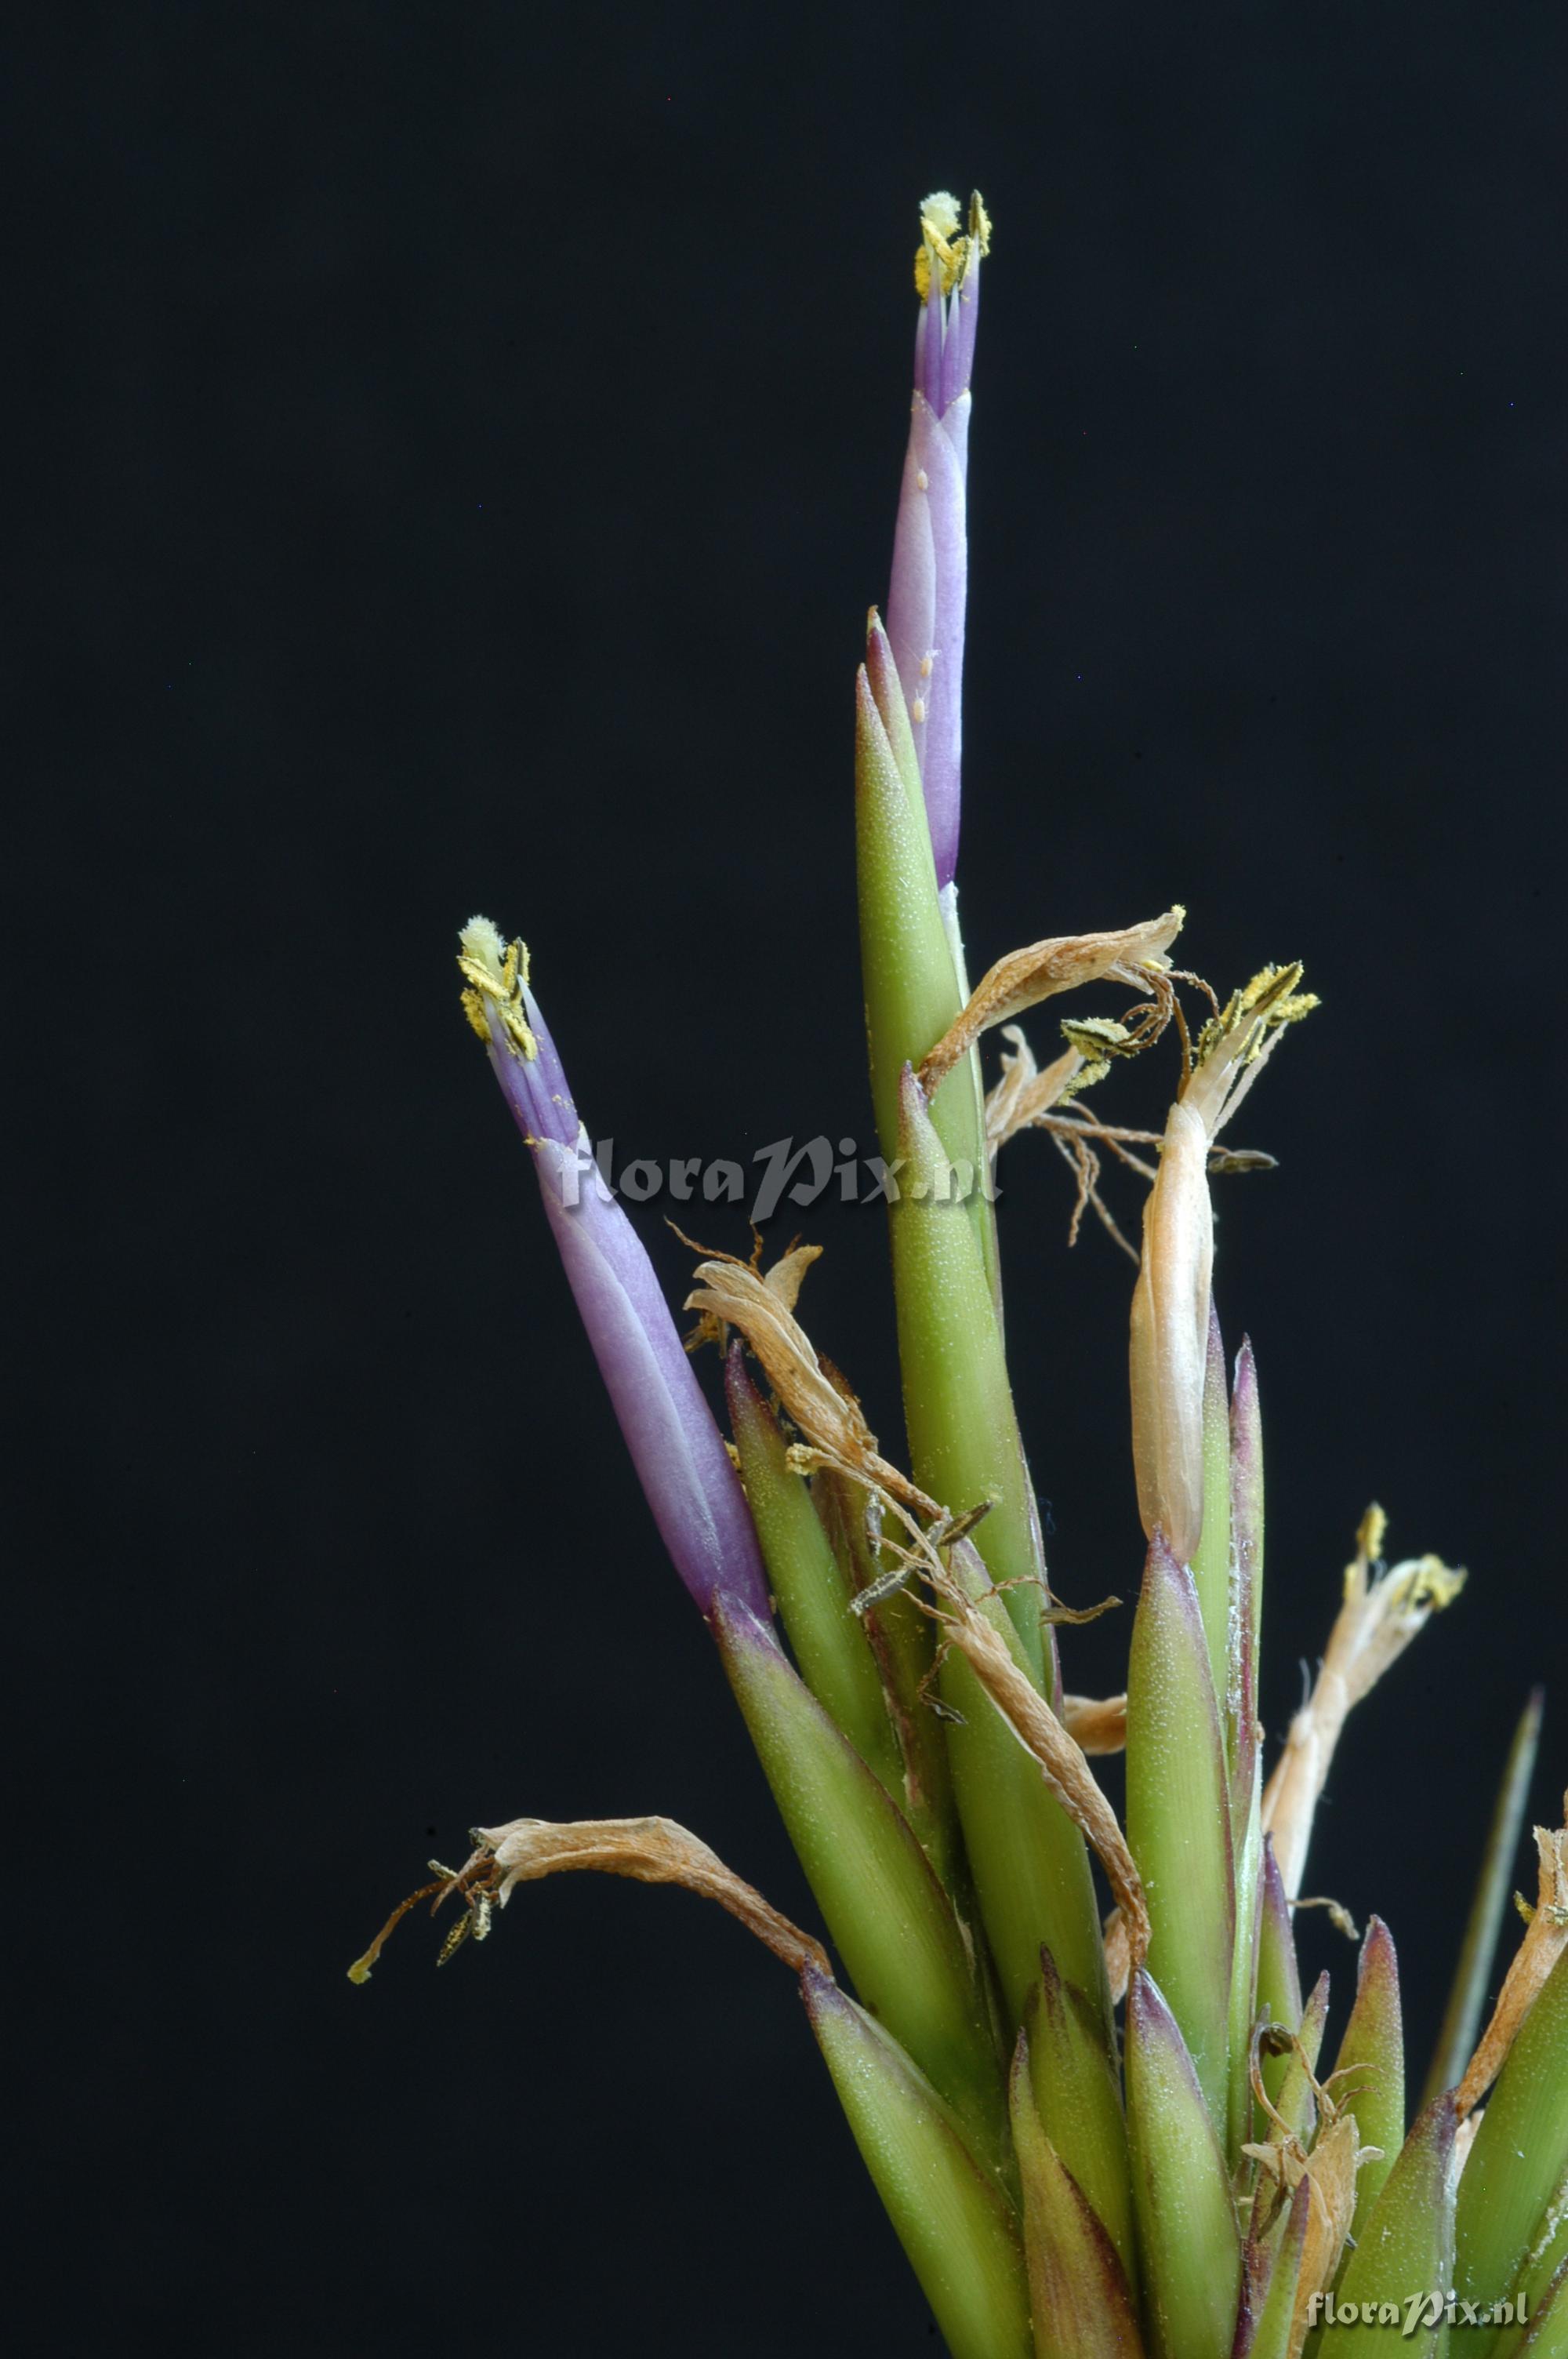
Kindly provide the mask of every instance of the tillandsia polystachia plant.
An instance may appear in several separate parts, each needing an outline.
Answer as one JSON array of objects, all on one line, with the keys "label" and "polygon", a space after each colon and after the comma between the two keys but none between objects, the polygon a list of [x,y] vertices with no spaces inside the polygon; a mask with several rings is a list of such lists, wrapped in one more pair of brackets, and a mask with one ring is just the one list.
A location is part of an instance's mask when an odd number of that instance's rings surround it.
[{"label": "tillandsia polystachia plant", "polygon": [[[699,1249],[685,1342],[627,1214],[600,1178],[520,944],[477,918],[461,933],[462,1001],[535,1162],[548,1223],[658,1529],[711,1635],[839,1962],[675,1823],[655,1817],[556,1825],[524,1817],[474,1830],[471,1855],[411,1897],[458,1906],[440,1954],[486,1934],[520,1882],[573,1867],[683,1884],[729,1908],[788,1964],[860,2151],[956,2359],[1292,2359],[1389,2336],[1432,2354],[1461,2321],[1472,2359],[1568,2355],[1568,1833],[1537,1829],[1541,1887],[1489,2020],[1481,2020],[1541,1718],[1532,1697],[1509,1756],[1440,2048],[1409,2126],[1398,1969],[1390,1929],[1373,1917],[1361,1942],[1353,2005],[1328,2042],[1328,1976],[1303,1996],[1292,1933],[1317,1803],[1345,1718],[1465,1579],[1432,1555],[1385,1565],[1381,1509],[1366,1511],[1318,1676],[1267,1777],[1256,1701],[1265,1535],[1260,1385],[1249,1343],[1227,1364],[1212,1301],[1211,1177],[1268,1160],[1227,1143],[1227,1125],[1291,1027],[1314,1007],[1296,964],[1266,967],[1223,1002],[1172,960],[1181,908],[1115,932],[1033,942],[968,986],[957,909],[969,389],[989,219],[935,194],[922,206],[914,400],[885,619],[872,612],[856,688],[855,815],[866,1022],[891,1232],[908,1463],[884,1457],[849,1382],[815,1350],[796,1313],[814,1248],[795,1245],[771,1266]],[[1001,1148],[1026,1128],[1044,1129],[1076,1171],[1077,1201],[1119,1234],[1098,1185],[1108,1155],[1149,1181],[1130,1312],[1131,1440],[1147,1549],[1124,1696],[1090,1701],[1065,1689],[1057,1632],[1082,1618],[1054,1597],[1006,1366],[991,1173]],[[1162,1136],[1105,1121],[1087,1093],[1160,1042],[1178,1071]],[[1042,1067],[1013,1018],[1094,984],[1132,997],[1062,1022],[1062,1046]],[[709,1343],[721,1353],[730,1436],[723,1440],[688,1355]],[[1089,1756],[1126,1748],[1125,1828],[1098,1786]],[[979,1044],[998,1025],[1011,1045],[988,1094]],[[1094,1863],[1114,1905],[1102,1924]]]}]

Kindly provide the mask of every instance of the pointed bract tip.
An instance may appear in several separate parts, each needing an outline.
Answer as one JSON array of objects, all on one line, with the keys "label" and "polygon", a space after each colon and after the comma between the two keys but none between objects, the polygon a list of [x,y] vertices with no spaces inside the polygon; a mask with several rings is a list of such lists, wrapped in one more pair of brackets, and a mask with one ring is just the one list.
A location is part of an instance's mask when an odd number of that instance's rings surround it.
[{"label": "pointed bract tip", "polygon": [[844,1994],[832,1975],[808,1958],[802,1965],[800,1975],[801,1996],[812,2019],[836,2007],[840,2012],[847,2010],[848,2003]]},{"label": "pointed bract tip", "polygon": [[1369,1972],[1389,1973],[1397,1976],[1397,1953],[1390,1931],[1386,1922],[1375,1913],[1368,1918],[1361,1950],[1357,1971],[1357,1987]]},{"label": "pointed bract tip", "polygon": [[743,1338],[736,1334],[730,1343],[724,1358],[724,1383],[732,1425],[738,1417],[753,1418],[762,1405],[762,1397],[746,1365],[746,1345]]},{"label": "pointed bract tip", "polygon": [[1129,2022],[1137,2021],[1144,2031],[1175,2031],[1174,2020],[1156,1983],[1144,1965],[1133,1966],[1130,1974],[1126,2005]]}]

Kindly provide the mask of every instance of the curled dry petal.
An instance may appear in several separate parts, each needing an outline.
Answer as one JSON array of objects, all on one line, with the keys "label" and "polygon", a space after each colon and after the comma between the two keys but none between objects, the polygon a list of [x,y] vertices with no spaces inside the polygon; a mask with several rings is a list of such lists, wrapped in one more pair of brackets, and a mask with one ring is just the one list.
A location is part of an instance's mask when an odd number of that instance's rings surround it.
[{"label": "curled dry petal", "polygon": [[1458,1593],[1467,1576],[1431,1555],[1407,1560],[1374,1575],[1387,1522],[1381,1508],[1370,1507],[1357,1535],[1357,1556],[1346,1569],[1344,1600],[1308,1701],[1292,1722],[1281,1756],[1263,1792],[1262,1826],[1271,1836],[1285,1891],[1292,1899],[1298,1894],[1315,1810],[1346,1716],[1423,1628],[1433,1612],[1445,1607]]},{"label": "curled dry petal", "polygon": [[1477,2107],[1461,2118],[1456,2126],[1454,2152],[1454,2171],[1456,2183],[1461,2179],[1477,2132],[1485,2114],[1486,2107]]},{"label": "curled dry petal", "polygon": [[993,1160],[1007,1141],[1057,1106],[1086,1063],[1082,1053],[1071,1047],[1041,1071],[1021,1027],[1006,1026],[1004,1035],[1013,1045],[1013,1053],[1001,1055],[1002,1076],[985,1098],[986,1142]]},{"label": "curled dry petal", "polygon": [[748,1266],[734,1260],[708,1258],[698,1264],[695,1275],[701,1283],[687,1298],[685,1307],[740,1331],[762,1365],[787,1414],[810,1443],[833,1462],[920,1515],[937,1516],[941,1509],[877,1451],[876,1441],[856,1401],[835,1384],[780,1290]]},{"label": "curled dry petal", "polygon": [[1317,2137],[1302,2173],[1311,2189],[1304,2242],[1292,2312],[1288,2359],[1299,2359],[1313,2317],[1313,2296],[1329,2288],[1338,2272],[1355,2214],[1357,2172],[1364,2160],[1380,2158],[1380,2149],[1359,2147],[1355,2116],[1346,2113],[1325,2128]]},{"label": "curled dry petal", "polygon": [[1109,1699],[1095,1700],[1071,1695],[1063,1697],[1061,1716],[1064,1726],[1087,1756],[1109,1756],[1124,1751],[1127,1740],[1127,1697],[1125,1693]]},{"label": "curled dry petal", "polygon": [[793,1312],[798,1300],[801,1285],[807,1271],[823,1252],[823,1248],[816,1245],[795,1245],[763,1272],[764,1284],[776,1295],[786,1310]]},{"label": "curled dry petal", "polygon": [[660,1816],[554,1823],[525,1818],[474,1831],[479,1846],[469,1864],[470,1868],[491,1859],[502,1873],[497,1897],[503,1906],[516,1885],[569,1870],[595,1870],[646,1882],[676,1884],[718,1902],[798,1973],[808,1964],[829,1977],[832,1972],[823,1949],[729,1869],[707,1845],[676,1822]]},{"label": "curled dry petal", "polygon": [[1564,1797],[1564,1828],[1554,1832],[1539,1826],[1533,1831],[1538,1855],[1538,1898],[1528,1922],[1523,1941],[1509,1966],[1491,2017],[1454,2095],[1455,2113],[1463,2122],[1500,2071],[1519,2030],[1550,1973],[1568,1945],[1568,1798]]},{"label": "curled dry petal", "polygon": [[1044,940],[1016,951],[1000,960],[988,972],[946,1034],[927,1055],[918,1076],[928,1097],[987,1028],[1007,1021],[1046,998],[1096,981],[1118,968],[1166,967],[1166,953],[1184,922],[1184,910],[1178,905],[1156,919],[1119,931]]},{"label": "curled dry petal", "polygon": [[1130,1942],[1127,1924],[1119,1907],[1111,1910],[1106,1919],[1103,1930],[1105,1963],[1112,2004],[1120,2004],[1127,1995],[1131,1967]]}]

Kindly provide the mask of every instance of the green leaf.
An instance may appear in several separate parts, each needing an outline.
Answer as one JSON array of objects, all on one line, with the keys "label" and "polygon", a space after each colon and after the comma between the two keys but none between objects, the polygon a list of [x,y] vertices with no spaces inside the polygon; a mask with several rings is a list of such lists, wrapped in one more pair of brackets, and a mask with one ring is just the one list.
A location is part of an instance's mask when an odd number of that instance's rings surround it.
[{"label": "green leaf", "polygon": [[1044,2134],[1110,2240],[1130,2283],[1136,2284],[1130,2178],[1125,2118],[1119,2076],[1105,2042],[1102,2007],[1074,1984],[1064,1981],[1047,1947],[1040,1952],[1041,1976],[1023,2015],[1033,2099]]},{"label": "green leaf", "polygon": [[719,1602],[712,1619],[720,1656],[780,1811],[833,1940],[860,1993],[961,2118],[980,2155],[1002,2169],[1007,2150],[1004,2082],[984,1998],[956,1916],[913,1832],[892,1800],[789,1665],[771,1631],[740,1607]]},{"label": "green leaf", "polygon": [[1528,1804],[1543,1712],[1543,1690],[1537,1687],[1529,1699],[1515,1731],[1493,1811],[1451,1992],[1422,2096],[1423,2105],[1442,2091],[1457,2085],[1475,2049],[1490,1984],[1490,1971],[1512,1883],[1514,1865]]},{"label": "green leaf", "polygon": [[[1302,2017],[1302,1998],[1291,1914],[1270,1836],[1263,1837],[1262,1893],[1259,1931],[1256,2016],[1298,2031]],[[1284,2059],[1271,2058],[1264,2060],[1263,2080],[1271,2100],[1276,2098],[1285,2068]]]},{"label": "green leaf", "polygon": [[1290,2359],[1295,2306],[1313,2193],[1310,2184],[1303,2179],[1260,2247],[1248,2244],[1243,2329],[1238,2339],[1236,2359]]},{"label": "green leaf", "polygon": [[1381,2148],[1382,2159],[1363,2162],[1357,2174],[1352,2236],[1357,2241],[1390,2173],[1405,2136],[1405,2085],[1400,1989],[1394,1944],[1384,1922],[1374,1915],[1369,1920],[1358,1961],[1357,1995],[1336,2054],[1335,2095],[1336,2103],[1357,2120],[1359,2146]]},{"label": "green leaf", "polygon": [[1021,2033],[1011,2082],[1011,2118],[1022,2191],[1024,2234],[1036,2359],[1141,2359],[1142,2348],[1126,2272],[1104,2224],[1044,2127],[1035,2104],[1032,2047]]},{"label": "green leaf", "polygon": [[1456,2284],[1461,2296],[1476,2303],[1489,2303],[1509,2292],[1552,2195],[1568,2172],[1568,1954],[1567,1951],[1559,1958],[1526,2016],[1481,2119],[1461,2181],[1458,2208]]},{"label": "green leaf", "polygon": [[893,2037],[827,1978],[807,1966],[801,1980],[807,2012],[861,2155],[955,2359],[1029,2359],[1033,2350],[1026,2273],[1016,2216],[994,2178],[977,2159],[958,2121]]},{"label": "green leaf", "polygon": [[1249,1340],[1244,1337],[1235,1365],[1230,1414],[1230,1521],[1232,1568],[1232,1608],[1236,1636],[1230,1683],[1225,1697],[1227,1753],[1232,1765],[1234,1791],[1239,1814],[1253,1788],[1259,1770],[1257,1679],[1264,1559],[1264,1477],[1260,1411],[1255,1360]]},{"label": "green leaf", "polygon": [[[1034,1758],[1023,1748],[956,1647],[944,1658],[938,1680],[941,1701],[960,1717],[946,1723],[946,1734],[960,1817],[980,1918],[1000,1977],[1011,2038],[1039,1977],[1042,1945],[1049,1947],[1064,1975],[1089,1995],[1108,2043],[1112,2020],[1102,1935],[1087,1846],[1077,1827],[1047,1788]],[[949,1569],[1026,1671],[1028,1660],[1002,1600],[990,1591],[971,1550],[956,1546]]]},{"label": "green leaf", "polygon": [[[905,1813],[946,1888],[968,1893],[968,1875],[943,1726],[929,1702],[926,1685],[935,1664],[935,1626],[911,1594],[897,1590],[860,1616],[876,1665],[903,1763],[902,1793]],[[811,1498],[850,1591],[856,1595],[872,1585],[886,1571],[867,1521],[868,1497],[863,1489],[832,1468],[821,1468],[811,1481]]]},{"label": "green leaf", "polygon": [[1233,1954],[1228,2023],[1229,2064],[1228,2102],[1225,2147],[1228,2165],[1234,2172],[1241,2162],[1240,2146],[1252,2136],[1253,2100],[1250,2079],[1250,2042],[1257,2012],[1258,1951],[1261,1901],[1262,1836],[1260,1829],[1260,1762],[1254,1749],[1252,1786],[1247,1802],[1243,1833],[1237,1847],[1236,1894],[1236,1939]]},{"label": "green leaf", "polygon": [[1227,1756],[1231,1777],[1231,1814],[1236,1859],[1236,1935],[1232,1966],[1229,2021],[1229,2096],[1226,2149],[1232,2170],[1239,2167],[1241,2144],[1253,2135],[1249,2069],[1251,2032],[1260,2004],[1259,1950],[1262,1897],[1261,1763],[1257,1715],[1257,1655],[1263,1556],[1263,1474],[1261,1432],[1255,1363],[1249,1341],[1244,1338],[1235,1365],[1229,1416],[1229,1647],[1226,1688],[1220,1699]]},{"label": "green leaf", "polygon": [[1171,2011],[1147,1972],[1136,1970],[1130,1979],[1127,2006],[1126,2064],[1129,2139],[1146,2326],[1159,2359],[1224,2359],[1232,2345],[1241,2280],[1241,2239],[1225,2164],[1197,2075]]},{"label": "green leaf", "polygon": [[1486,2359],[1542,2359],[1542,2354],[1568,2354],[1568,2180],[1567,2177],[1556,2190],[1530,2242],[1526,2258],[1507,2299],[1514,2317],[1497,2331],[1487,2348]]},{"label": "green leaf", "polygon": [[1199,1542],[1192,1560],[1191,1569],[1207,1646],[1213,1692],[1222,1713],[1230,1683],[1231,1621],[1230,1438],[1224,1349],[1212,1296],[1209,1304],[1207,1353],[1203,1408],[1203,1518]]},{"label": "green leaf", "polygon": [[1235,1886],[1227,1780],[1204,1631],[1192,1576],[1172,1555],[1158,1531],[1150,1546],[1132,1637],[1128,1682],[1127,1834],[1144,1887],[1152,1933],[1148,1962],[1189,2049],[1215,2125],[1223,2134],[1228,2114],[1228,2043],[1235,1925]]},{"label": "green leaf", "polygon": [[830,1717],[896,1799],[902,1799],[903,1761],[866,1631],[852,1609],[849,1586],[814,1506],[806,1482],[787,1464],[785,1440],[775,1416],[750,1377],[741,1343],[735,1343],[726,1364],[726,1390],[743,1484],[776,1603],[802,1675]]},{"label": "green leaf", "polygon": [[[1336,2310],[1366,2305],[1390,2310],[1393,2317],[1381,2324],[1337,2320],[1324,2331],[1318,2359],[1352,2359],[1352,2354],[1387,2353],[1391,2348],[1390,2323],[1406,2321],[1412,2297],[1450,2288],[1454,2263],[1454,2216],[1452,2180],[1454,2121],[1452,2105],[1443,2097],[1418,2116],[1331,2299]],[[1442,2326],[1418,2321],[1398,2347],[1420,2359],[1433,2359]]]}]

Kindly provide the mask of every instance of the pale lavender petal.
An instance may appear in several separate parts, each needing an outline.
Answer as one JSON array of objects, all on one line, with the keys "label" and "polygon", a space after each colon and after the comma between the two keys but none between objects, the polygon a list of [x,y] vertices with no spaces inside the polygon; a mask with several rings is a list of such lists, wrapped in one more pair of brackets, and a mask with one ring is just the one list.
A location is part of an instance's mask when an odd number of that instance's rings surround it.
[{"label": "pale lavender petal", "polygon": [[486,1004],[491,1038],[490,1062],[519,1127],[528,1143],[546,1137],[569,1147],[578,1139],[579,1123],[557,1049],[531,994],[524,989],[522,996],[528,1022],[537,1042],[538,1055],[529,1060],[513,1049],[493,1003]]},{"label": "pale lavender petal", "polygon": [[917,349],[915,388],[933,409],[939,414],[946,321],[946,304],[935,291],[935,271],[940,266],[934,266],[933,291],[922,305],[925,332]]},{"label": "pale lavender petal", "polygon": [[937,400],[933,405],[939,418],[943,416],[965,387],[959,374],[963,353],[963,317],[961,288],[956,286],[944,306],[945,316],[943,356]]},{"label": "pale lavender petal", "polygon": [[922,773],[939,887],[952,881],[957,864],[961,783],[961,700],[967,583],[967,528],[965,483],[950,436],[925,405],[917,403],[910,446],[927,482],[926,501],[934,570],[933,671],[925,688],[925,743]]},{"label": "pale lavender petal", "polygon": [[[931,318],[931,305],[923,299],[918,311],[914,358],[913,385],[917,392],[923,391],[926,381],[926,358],[928,333],[928,322]],[[940,348],[940,324],[929,332],[935,337],[938,354]]]},{"label": "pale lavender petal", "polygon": [[943,364],[943,397],[938,413],[944,417],[953,402],[970,388],[979,313],[981,257],[978,243],[970,248],[962,282],[949,299],[946,333]]},{"label": "pale lavender petal", "polygon": [[545,1207],[581,1318],[655,1523],[682,1580],[705,1614],[720,1596],[767,1621],[769,1593],[754,1530],[740,1483],[697,1382],[649,1258],[622,1206],[597,1188],[584,1137],[579,1150],[540,1137],[533,1147]]},{"label": "pale lavender petal", "polygon": [[576,1138],[579,1122],[562,1063],[547,1026],[530,990],[524,985],[522,995],[525,1013],[537,1044],[540,1076],[551,1106],[561,1113],[560,1127],[551,1126],[549,1134],[569,1144]]},{"label": "pale lavender petal", "polygon": [[969,423],[972,408],[972,397],[966,390],[951,404],[942,419],[942,425],[955,453],[960,479],[967,482],[967,471]]}]

